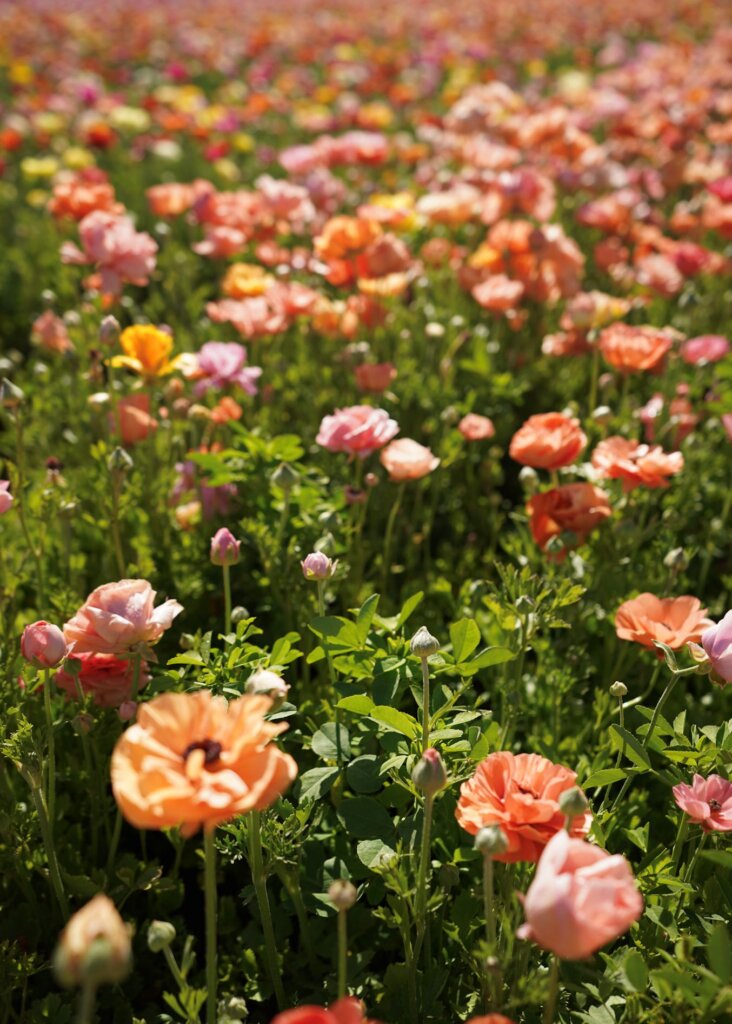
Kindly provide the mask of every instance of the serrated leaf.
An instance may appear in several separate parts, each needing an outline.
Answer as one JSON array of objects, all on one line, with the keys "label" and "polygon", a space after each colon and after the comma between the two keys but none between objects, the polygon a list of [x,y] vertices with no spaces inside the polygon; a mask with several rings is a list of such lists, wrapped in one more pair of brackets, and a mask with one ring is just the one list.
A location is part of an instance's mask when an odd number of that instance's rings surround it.
[{"label": "serrated leaf", "polygon": [[378,870],[379,867],[384,866],[397,856],[396,851],[386,843],[379,839],[368,839],[360,841],[357,845],[357,855],[359,859],[364,865],[372,870]]},{"label": "serrated leaf", "polygon": [[633,949],[628,952],[623,962],[623,970],[629,984],[632,989],[637,992],[645,991],[648,985],[649,977],[648,968],[642,955],[637,949]]}]

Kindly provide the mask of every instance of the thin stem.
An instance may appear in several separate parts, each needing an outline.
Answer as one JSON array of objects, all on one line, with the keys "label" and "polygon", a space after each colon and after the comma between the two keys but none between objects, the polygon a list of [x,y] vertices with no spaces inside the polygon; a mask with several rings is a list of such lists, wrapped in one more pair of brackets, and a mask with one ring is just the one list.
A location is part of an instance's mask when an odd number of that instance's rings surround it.
[{"label": "thin stem", "polygon": [[423,690],[422,713],[422,754],[429,747],[430,724],[430,684],[428,658],[425,657],[421,659]]},{"label": "thin stem", "polygon": [[164,955],[172,975],[180,991],[185,992],[187,985],[173,954],[168,945],[163,947]]},{"label": "thin stem", "polygon": [[207,1024],[216,1024],[217,1016],[217,910],[215,828],[205,828],[204,833],[205,890],[206,942],[207,1017]]},{"label": "thin stem", "polygon": [[51,884],[63,917],[67,920],[70,915],[70,909],[63,885],[54,845],[42,787],[33,785],[31,789],[47,857]]},{"label": "thin stem", "polygon": [[251,811],[249,834],[250,867],[263,929],[265,948],[265,955],[279,1010],[285,1009],[286,1001],[281,975],[278,968],[276,944],[263,864],[260,811]]},{"label": "thin stem", "polygon": [[133,680],[131,701],[135,702],[137,701],[139,688],[141,668],[141,663],[142,657],[141,653],[138,651],[133,654]]},{"label": "thin stem", "polygon": [[[336,758],[339,771],[343,771],[343,757],[341,735],[341,713],[337,705],[334,709],[336,730],[335,729]],[[326,656],[326,660],[331,691],[330,698],[338,698],[335,689],[335,672],[327,638],[324,633],[322,643]],[[326,580],[317,579],[317,586],[318,610],[321,618],[325,618],[325,592]]]},{"label": "thin stem", "polygon": [[686,814],[682,814],[680,819],[676,837],[672,851],[672,871],[676,875],[681,855],[682,849],[687,835],[689,819]]},{"label": "thin stem", "polygon": [[55,739],[53,729],[53,720],[51,700],[51,676],[50,669],[45,669],[44,676],[44,704],[46,721],[48,753],[47,772],[47,802],[49,819],[52,839],[55,819],[56,762],[55,757]]},{"label": "thin stem", "polygon": [[87,982],[82,985],[80,997],[78,1014],[77,1019],[77,1024],[92,1024],[96,995],[96,988],[91,982]]},{"label": "thin stem", "polygon": [[229,633],[231,629],[232,601],[231,594],[230,569],[229,564],[222,567],[223,576],[224,596],[225,609],[224,614],[224,629],[225,635]]},{"label": "thin stem", "polygon": [[347,993],[347,911],[344,909],[339,909],[338,914],[338,998],[343,999]]},{"label": "thin stem", "polygon": [[494,877],[493,858],[490,856],[484,856],[483,871],[483,888],[484,914],[486,921],[486,939],[494,952],[496,941],[496,924],[494,900],[494,885],[493,881]]},{"label": "thin stem", "polygon": [[428,793],[425,796],[419,865],[417,882],[415,906],[416,938],[414,949],[415,966],[420,952],[425,933],[426,923],[426,908],[431,862],[431,833],[434,799],[434,794]]},{"label": "thin stem", "polygon": [[388,519],[385,534],[383,553],[382,576],[382,593],[385,593],[387,585],[390,567],[392,542],[396,519],[400,509],[405,489],[405,485],[401,484],[398,489],[397,495],[392,505]]},{"label": "thin stem", "polygon": [[111,873],[120,839],[122,823],[122,816],[118,807],[116,814],[115,822],[109,849],[105,871],[108,879],[111,879]]},{"label": "thin stem", "polygon": [[559,987],[559,959],[553,954],[551,960],[549,983],[549,990],[542,1019],[543,1024],[555,1024],[555,1013],[558,999]]},{"label": "thin stem", "polygon": [[686,873],[685,880],[688,884],[692,881],[695,868],[699,857],[705,845],[707,838],[707,834],[703,832],[694,854],[690,861]]},{"label": "thin stem", "polygon": [[119,502],[120,474],[113,471],[111,487],[112,503],[110,522],[117,569],[121,579],[126,576],[126,564],[121,540],[120,529],[120,513]]}]

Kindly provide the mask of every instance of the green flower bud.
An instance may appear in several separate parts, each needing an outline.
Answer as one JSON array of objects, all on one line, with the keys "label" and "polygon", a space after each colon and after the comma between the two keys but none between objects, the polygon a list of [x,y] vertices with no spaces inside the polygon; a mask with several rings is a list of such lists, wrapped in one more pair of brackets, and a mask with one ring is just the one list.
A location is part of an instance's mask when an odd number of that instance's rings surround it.
[{"label": "green flower bud", "polygon": [[447,785],[447,776],[444,764],[438,750],[429,747],[424,753],[413,769],[411,777],[415,787],[426,795],[433,796]]},{"label": "green flower bud", "polygon": [[281,463],[274,471],[270,477],[272,484],[282,489],[285,493],[289,493],[299,480],[300,475],[292,466],[287,463]]},{"label": "green flower bud", "polygon": [[622,698],[626,696],[628,692],[627,686],[621,681],[615,681],[610,685],[609,691],[612,696],[618,698]]},{"label": "green flower bud", "polygon": [[433,636],[432,636],[424,625],[414,635],[410,642],[410,648],[411,652],[421,659],[425,659],[439,651],[440,647],[440,642]]},{"label": "green flower bud", "polygon": [[176,930],[173,924],[169,922],[155,920],[150,923],[147,934],[147,941],[149,949],[153,952],[159,952],[170,946],[176,936]]},{"label": "green flower bud", "polygon": [[328,890],[328,898],[336,909],[340,911],[347,911],[354,905],[357,900],[357,890],[353,883],[345,879],[341,879],[332,882]]},{"label": "green flower bud", "polygon": [[480,829],[475,837],[474,846],[485,857],[495,857],[501,855],[507,851],[509,846],[509,841],[507,836],[503,829],[498,825],[491,825]]},{"label": "green flower bud", "polygon": [[109,455],[107,461],[108,468],[113,474],[123,475],[130,471],[133,467],[134,463],[132,458],[124,448],[117,446]]},{"label": "green flower bud", "polygon": [[575,786],[568,789],[561,793],[558,800],[560,811],[570,820],[587,812],[589,805],[587,798],[581,789]]}]

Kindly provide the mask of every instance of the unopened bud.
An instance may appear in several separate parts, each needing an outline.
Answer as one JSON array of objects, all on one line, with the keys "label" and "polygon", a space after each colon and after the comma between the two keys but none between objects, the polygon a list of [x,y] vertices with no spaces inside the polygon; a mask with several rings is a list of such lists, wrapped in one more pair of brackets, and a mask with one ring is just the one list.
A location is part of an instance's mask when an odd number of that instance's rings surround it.
[{"label": "unopened bud", "polygon": [[294,468],[287,463],[281,463],[274,471],[271,476],[271,482],[276,486],[281,488],[285,493],[289,493],[299,480],[299,474]]},{"label": "unopened bud", "polygon": [[210,550],[210,560],[215,566],[228,567],[237,564],[240,560],[240,543],[227,528],[221,527],[211,539]]},{"label": "unopened bud", "polygon": [[591,414],[591,418],[597,423],[603,425],[608,423],[613,417],[612,409],[606,405],[601,405],[596,407]]},{"label": "unopened bud", "polygon": [[410,640],[410,652],[421,659],[425,659],[439,651],[440,647],[440,642],[431,634],[425,626],[421,626]]},{"label": "unopened bud", "polygon": [[340,911],[347,911],[354,905],[357,900],[357,889],[350,880],[341,879],[332,882],[328,890],[328,898],[336,909]]},{"label": "unopened bud", "polygon": [[615,681],[610,685],[609,691],[612,696],[618,698],[622,698],[626,696],[628,692],[627,686],[621,681]]},{"label": "unopened bud", "polygon": [[507,836],[503,829],[498,825],[491,825],[482,828],[477,832],[474,842],[474,847],[485,857],[493,858],[501,855],[507,851],[509,847],[509,841]]},{"label": "unopened bud", "polygon": [[683,572],[688,568],[689,560],[687,555],[683,548],[677,547],[669,551],[663,559],[664,566],[677,572]]},{"label": "unopened bud", "polygon": [[172,922],[153,920],[148,928],[147,937],[147,942],[149,949],[153,952],[159,952],[170,946],[176,937],[176,930]]},{"label": "unopened bud", "polygon": [[277,673],[267,669],[258,669],[247,680],[245,687],[246,693],[269,696],[274,701],[270,711],[275,711],[283,704],[287,697],[289,686]]},{"label": "unopened bud", "polygon": [[23,401],[25,397],[24,392],[7,378],[3,378],[0,384],[0,406],[9,409],[13,409],[19,406]]},{"label": "unopened bud", "polygon": [[232,624],[236,625],[240,622],[250,618],[250,612],[244,606],[235,606],[232,611],[231,618]]},{"label": "unopened bud", "polygon": [[86,985],[94,987],[106,983],[113,984],[124,980],[131,969],[131,947],[129,931],[112,902],[106,895],[100,893],[71,917],[61,935],[54,954],[54,971],[63,986]]},{"label": "unopened bud", "polygon": [[444,763],[438,751],[433,748],[428,748],[416,764],[412,772],[412,781],[417,789],[429,796],[433,796],[447,785],[447,776]]},{"label": "unopened bud", "polygon": [[533,494],[537,491],[539,484],[539,478],[536,470],[529,466],[523,466],[519,473],[519,480],[526,493]]},{"label": "unopened bud", "polygon": [[562,814],[570,820],[586,813],[589,807],[588,799],[580,788],[575,786],[568,789],[561,793],[558,800],[559,808]]},{"label": "unopened bud", "polygon": [[134,464],[133,459],[124,448],[117,446],[109,455],[107,461],[107,465],[110,472],[120,475],[126,474],[133,468]]},{"label": "unopened bud", "polygon": [[337,561],[332,560],[322,552],[318,551],[307,555],[305,559],[301,561],[301,566],[304,577],[308,580],[324,580],[333,576],[337,566]]},{"label": "unopened bud", "polygon": [[113,315],[108,315],[103,318],[99,327],[99,341],[102,346],[111,348],[116,345],[119,340],[121,329],[118,320]]}]

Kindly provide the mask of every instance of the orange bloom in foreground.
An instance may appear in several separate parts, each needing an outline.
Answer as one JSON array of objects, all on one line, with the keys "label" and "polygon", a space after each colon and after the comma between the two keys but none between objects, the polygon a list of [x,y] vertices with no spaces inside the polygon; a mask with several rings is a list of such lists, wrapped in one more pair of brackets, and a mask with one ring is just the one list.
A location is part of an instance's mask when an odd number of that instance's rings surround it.
[{"label": "orange bloom in foreground", "polygon": [[657,369],[672,345],[672,339],[666,332],[650,326],[633,326],[622,323],[617,323],[603,330],[599,339],[599,346],[602,356],[610,365],[624,373]]},{"label": "orange bloom in foreground", "polygon": [[510,443],[509,454],[516,462],[536,468],[555,470],[573,463],[587,443],[587,439],[577,419],[567,417],[560,413],[548,413],[531,416],[514,435]]},{"label": "orange bloom in foreground", "polygon": [[112,357],[109,364],[115,367],[122,367],[132,370],[149,379],[169,374],[175,369],[175,362],[169,359],[173,349],[173,339],[168,333],[148,324],[149,325],[134,325],[125,329],[120,336],[120,344],[125,354]]},{"label": "orange bloom in foreground", "polygon": [[674,475],[683,469],[684,458],[681,452],[666,453],[660,446],[648,446],[616,435],[599,442],[592,455],[592,464],[604,478],[623,480],[623,489],[627,491],[642,485],[651,488],[662,488],[668,486],[668,477]]},{"label": "orange bloom in foreground", "polygon": [[615,619],[616,634],[619,638],[636,642],[650,649],[654,649],[653,640],[660,641],[675,650],[680,649],[690,642],[698,642],[703,632],[714,624],[706,616],[707,609],[701,607],[701,602],[695,597],[686,595],[675,598],[659,598],[647,591],[624,603],[618,608]]},{"label": "orange bloom in foreground", "polygon": [[527,503],[527,509],[530,514],[530,528],[535,542],[543,549],[551,537],[570,531],[576,535],[578,544],[582,544],[589,533],[605,519],[611,515],[611,507],[605,492],[589,483],[575,483],[557,487],[545,492],[534,495]]},{"label": "orange bloom in foreground", "polygon": [[[558,801],[562,793],[576,785],[576,773],[539,755],[533,754],[514,755],[507,750],[490,754],[478,766],[472,778],[462,784],[456,814],[458,824],[472,835],[488,825],[500,825],[509,840],[508,850],[494,859],[508,863],[520,861],[537,862],[547,842],[565,826],[565,817],[560,810]],[[593,816],[588,812],[573,819],[571,835],[582,839],[589,830]]]},{"label": "orange bloom in foreground", "polygon": [[166,693],[141,706],[136,722],[119,739],[112,755],[111,774],[114,796],[125,819],[138,828],[161,828],[179,826],[186,837],[195,833],[201,825],[209,829],[243,812],[265,809],[285,791],[297,774],[296,761],[269,742],[287,726],[264,720],[273,703],[269,696],[245,695],[230,702],[205,690],[194,693]]}]

